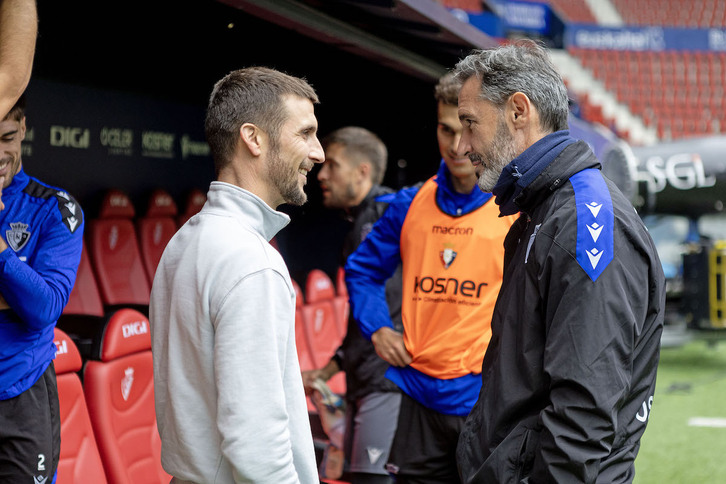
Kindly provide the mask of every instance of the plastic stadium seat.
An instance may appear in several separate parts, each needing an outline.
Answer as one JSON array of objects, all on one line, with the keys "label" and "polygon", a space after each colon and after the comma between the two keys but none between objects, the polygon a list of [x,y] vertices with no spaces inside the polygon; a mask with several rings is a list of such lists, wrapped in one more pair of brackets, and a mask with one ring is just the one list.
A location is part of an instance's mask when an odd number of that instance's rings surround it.
[{"label": "plastic stadium seat", "polygon": [[105,195],[98,218],[91,221],[88,236],[89,253],[95,271],[103,302],[107,306],[118,306],[131,305],[148,307],[149,302],[150,288],[139,249],[136,231],[133,221],[135,211],[127,195],[119,190],[111,190]]},{"label": "plastic stadium seat", "polygon": [[161,443],[156,424],[153,384],[153,368],[149,321],[144,315],[134,309],[120,309],[110,318],[96,351],[96,359],[87,361],[84,373],[84,389],[97,442],[108,480],[112,484],[145,484],[168,483],[172,478],[163,471],[160,460]]},{"label": "plastic stadium seat", "polygon": [[295,325],[295,330],[296,344],[301,371],[311,370],[316,368],[310,349],[305,330],[302,309],[304,305],[304,299],[302,291],[298,283],[294,280],[292,281],[296,292]]},{"label": "plastic stadium seat", "polygon": [[102,317],[104,313],[103,305],[98,287],[85,244],[84,243],[74,286],[70,294],[68,302],[63,311],[63,314],[72,315],[85,315]]},{"label": "plastic stadium seat", "polygon": [[200,211],[206,201],[206,194],[200,190],[195,188],[188,193],[186,203],[184,210],[177,218],[177,224],[180,228],[187,220]]},{"label": "plastic stadium seat", "polygon": [[140,250],[148,282],[152,285],[155,272],[163,252],[168,242],[173,236],[178,228],[176,220],[177,212],[177,206],[170,194],[164,190],[158,189],[152,193],[146,214],[137,220],[137,225]]},{"label": "plastic stadium seat", "polygon": [[335,316],[335,322],[339,336],[343,338],[346,332],[348,315],[348,297],[339,295],[333,282],[329,276],[323,271],[319,269],[313,269],[308,274],[306,281],[306,300],[307,304],[316,303],[320,303],[319,306],[322,306],[324,302],[329,301],[332,303]]},{"label": "plastic stadium seat", "polygon": [[82,355],[87,356],[90,352],[91,344],[95,335],[102,329],[105,317],[103,304],[85,243],[84,244],[74,286],[70,294],[69,299],[56,325],[70,336],[76,344]]},{"label": "plastic stadium seat", "polygon": [[[331,279],[323,270],[313,269],[308,274],[306,278],[305,304],[302,309],[303,321],[308,342],[312,353],[313,359],[317,367],[322,367],[328,362],[342,342],[345,330],[341,330],[340,316],[337,312],[335,302],[335,290]],[[345,394],[345,378],[342,372],[331,379],[328,383],[333,391],[341,394]]]},{"label": "plastic stadium seat", "polygon": [[345,272],[343,267],[339,266],[336,273],[336,295],[348,297],[348,293],[347,288],[345,281]]},{"label": "plastic stadium seat", "polygon": [[82,359],[74,343],[66,333],[56,327],[55,332],[55,342],[57,349],[56,357],[54,362],[57,379],[58,393],[60,405],[61,435],[60,459],[58,466],[57,484],[76,484],[95,483],[102,484],[107,483],[103,466],[94,435],[81,382],[77,372],[81,370]]}]

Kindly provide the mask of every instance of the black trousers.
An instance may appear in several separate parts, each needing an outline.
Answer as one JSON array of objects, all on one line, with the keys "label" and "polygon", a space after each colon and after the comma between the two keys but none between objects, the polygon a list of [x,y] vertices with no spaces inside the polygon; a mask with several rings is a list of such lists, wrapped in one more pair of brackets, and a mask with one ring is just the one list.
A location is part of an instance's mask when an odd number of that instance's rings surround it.
[{"label": "black trousers", "polygon": [[45,372],[31,388],[16,397],[0,401],[0,484],[9,484],[26,483],[51,484],[58,465],[60,450],[60,422],[58,394],[54,366],[52,361]]}]

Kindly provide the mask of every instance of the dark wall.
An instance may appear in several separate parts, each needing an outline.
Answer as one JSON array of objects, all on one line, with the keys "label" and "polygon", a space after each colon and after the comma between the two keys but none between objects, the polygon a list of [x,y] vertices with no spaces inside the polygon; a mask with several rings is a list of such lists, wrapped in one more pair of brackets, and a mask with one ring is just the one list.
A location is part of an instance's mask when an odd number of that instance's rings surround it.
[{"label": "dark wall", "polygon": [[[439,159],[435,139],[435,107],[432,82],[421,81],[285,29],[212,0],[184,2],[130,0],[113,4],[95,1],[61,2],[43,0],[39,2],[39,35],[33,77],[28,93],[28,123],[39,126],[26,167],[29,173],[74,192],[91,215],[100,193],[111,187],[125,189],[140,210],[150,189],[157,186],[169,189],[180,204],[184,192],[193,186],[205,190],[212,178],[211,161],[207,159],[158,158],[143,156],[140,151],[127,155],[109,154],[106,145],[94,153],[54,148],[44,154],[40,148],[43,124],[48,130],[55,115],[82,120],[94,134],[113,121],[115,127],[138,126],[139,133],[144,130],[202,133],[204,105],[214,82],[233,69],[251,65],[267,65],[307,79],[316,89],[322,102],[316,109],[321,135],[348,124],[361,125],[379,134],[389,148],[389,167],[384,181],[395,188],[424,179],[435,172]],[[315,266],[332,273],[338,263],[337,254],[344,228],[337,215],[322,208],[314,172],[308,182],[309,202],[303,208],[281,207],[292,215],[293,222],[278,235],[278,243],[296,279]]]}]

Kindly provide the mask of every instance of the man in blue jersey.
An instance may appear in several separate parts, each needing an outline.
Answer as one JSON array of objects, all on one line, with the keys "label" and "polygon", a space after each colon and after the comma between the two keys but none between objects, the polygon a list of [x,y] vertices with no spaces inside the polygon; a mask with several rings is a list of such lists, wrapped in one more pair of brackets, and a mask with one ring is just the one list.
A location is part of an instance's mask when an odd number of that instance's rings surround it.
[{"label": "man in blue jersey", "polygon": [[55,356],[54,327],[67,302],[74,283],[81,254],[84,223],[81,208],[68,193],[29,176],[24,172],[21,157],[21,143],[26,133],[24,95],[0,123],[0,483],[52,482],[58,463],[60,448],[60,427],[58,398],[53,360]]}]

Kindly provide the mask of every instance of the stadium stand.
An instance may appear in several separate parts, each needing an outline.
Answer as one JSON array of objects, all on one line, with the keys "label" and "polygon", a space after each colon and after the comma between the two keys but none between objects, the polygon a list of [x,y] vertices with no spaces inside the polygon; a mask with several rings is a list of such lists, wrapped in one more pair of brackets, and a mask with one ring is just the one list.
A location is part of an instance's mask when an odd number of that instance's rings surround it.
[{"label": "stadium stand", "polygon": [[95,348],[93,358],[86,363],[84,374],[84,391],[96,439],[109,484],[168,483],[172,478],[163,471],[160,461],[161,443],[157,429],[154,403],[152,354],[148,319],[138,311],[126,308],[113,314]]},{"label": "stadium stand", "polygon": [[140,251],[149,285],[153,283],[154,275],[162,254],[168,242],[175,233],[178,227],[176,219],[178,212],[177,206],[173,198],[166,190],[156,189],[151,194],[145,215],[137,219],[136,224],[139,240]]},{"label": "stadium stand", "polygon": [[[723,95],[723,88],[726,71],[726,53],[717,53],[677,51],[622,51],[570,48],[569,52],[581,62],[616,98],[618,102],[628,106],[630,111],[640,116],[646,127],[655,129],[659,139],[677,139],[726,132],[726,101]],[[583,107],[583,119],[611,126],[614,122],[588,103],[585,93],[581,100]],[[616,129],[616,133],[627,139],[629,134]]]},{"label": "stadium stand", "polygon": [[698,0],[694,1],[672,0],[640,0],[636,2],[629,0],[611,0],[626,24],[631,25],[667,26],[697,28],[723,28],[726,24],[726,4],[721,0]]},{"label": "stadium stand", "polygon": [[107,482],[94,434],[80,378],[78,373],[82,367],[81,356],[75,344],[65,332],[57,328],[55,330],[56,357],[54,362],[57,379],[61,426],[61,445],[56,484],[83,484],[90,483],[103,484]]},{"label": "stadium stand", "polygon": [[103,199],[97,219],[91,220],[87,240],[92,263],[104,305],[107,309],[113,307],[131,306],[143,311],[148,312],[150,288],[139,248],[137,235],[133,220],[135,216],[135,210],[127,194],[120,190],[112,189],[107,192]]},{"label": "stadium stand", "polygon": [[[580,23],[597,23],[597,19],[588,5],[584,0],[550,0],[547,2],[555,12],[557,12],[562,19],[569,22]],[[527,1],[542,3],[540,0],[522,0]]]}]

